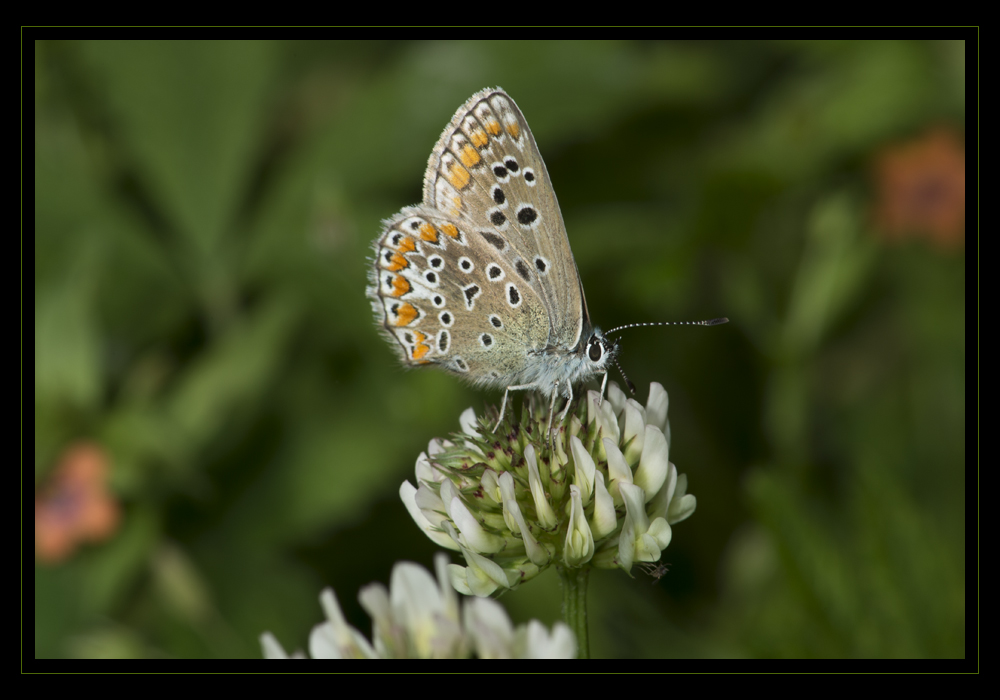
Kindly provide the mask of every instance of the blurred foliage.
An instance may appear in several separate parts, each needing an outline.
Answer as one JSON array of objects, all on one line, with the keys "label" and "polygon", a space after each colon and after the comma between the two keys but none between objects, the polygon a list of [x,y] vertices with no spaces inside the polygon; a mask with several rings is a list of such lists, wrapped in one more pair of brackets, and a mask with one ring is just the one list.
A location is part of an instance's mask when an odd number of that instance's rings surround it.
[{"label": "blurred foliage", "polygon": [[[370,248],[384,218],[420,199],[423,170],[432,146],[457,107],[482,87],[501,85],[515,98],[531,125],[556,187],[594,321],[606,327],[626,322],[730,317],[727,327],[637,329],[623,336],[622,362],[644,402],[649,381],[663,382],[671,397],[672,461],[688,476],[699,510],[675,530],[663,579],[595,571],[590,589],[592,653],[609,657],[963,657],[965,653],[965,305],[964,182],[938,178],[921,190],[920,163],[900,166],[919,181],[910,200],[880,182],[879,159],[935,130],[951,133],[957,162],[964,163],[965,42],[605,43],[203,43],[147,42],[44,42],[35,44],[34,436],[36,515],[59,464],[81,443],[102,449],[121,516],[110,535],[67,541],[66,557],[35,555],[35,657],[260,657],[258,634],[270,629],[288,649],[305,647],[323,586],[334,586],[352,624],[371,631],[355,593],[405,558],[430,566],[434,547],[412,524],[396,493],[430,438],[456,431],[461,410],[499,400],[434,371],[404,371],[375,329],[364,293]],[[557,576],[552,571],[502,598],[516,621],[558,617]],[[922,208],[948,187],[962,196],[959,228],[927,232]],[[878,213],[894,195],[917,212],[903,223],[879,224]]]}]

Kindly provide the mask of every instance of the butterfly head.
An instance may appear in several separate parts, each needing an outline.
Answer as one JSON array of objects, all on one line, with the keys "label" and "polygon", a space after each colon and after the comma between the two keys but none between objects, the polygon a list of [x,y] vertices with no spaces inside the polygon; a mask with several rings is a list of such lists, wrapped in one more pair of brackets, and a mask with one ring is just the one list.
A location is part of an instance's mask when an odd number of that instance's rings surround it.
[{"label": "butterfly head", "polygon": [[617,360],[620,349],[618,338],[613,340],[603,334],[600,329],[594,329],[585,345],[585,360],[590,367],[591,376],[600,373],[606,374],[608,364],[613,363],[618,369],[631,392],[635,394],[635,387],[625,374]]},{"label": "butterfly head", "polygon": [[584,345],[584,359],[592,373],[603,372],[608,362],[613,360],[618,352],[618,342],[605,337],[599,329],[595,329],[587,339]]}]

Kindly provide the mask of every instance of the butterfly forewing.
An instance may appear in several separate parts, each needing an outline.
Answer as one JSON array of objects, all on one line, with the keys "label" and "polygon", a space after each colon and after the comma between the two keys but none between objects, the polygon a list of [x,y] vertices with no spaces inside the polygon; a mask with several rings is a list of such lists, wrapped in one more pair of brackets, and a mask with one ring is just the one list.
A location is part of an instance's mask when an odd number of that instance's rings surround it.
[{"label": "butterfly forewing", "polygon": [[437,209],[453,220],[465,222],[491,249],[486,254],[497,255],[505,261],[506,271],[536,291],[547,311],[549,330],[544,347],[568,350],[575,348],[588,321],[583,292],[554,190],[542,158],[526,121],[513,100],[501,89],[479,91],[458,110],[436,145],[429,160],[424,182],[424,205]]}]

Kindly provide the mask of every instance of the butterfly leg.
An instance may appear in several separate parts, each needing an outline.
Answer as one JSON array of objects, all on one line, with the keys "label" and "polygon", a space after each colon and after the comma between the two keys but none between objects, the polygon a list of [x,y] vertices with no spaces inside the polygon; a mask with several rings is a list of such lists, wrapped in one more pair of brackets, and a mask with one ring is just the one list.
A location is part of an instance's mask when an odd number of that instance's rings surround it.
[{"label": "butterfly leg", "polygon": [[560,414],[560,421],[563,421],[568,413],[572,402],[573,396],[572,383],[567,379],[565,391],[563,395],[566,399],[566,403],[564,408]]},{"label": "butterfly leg", "polygon": [[553,386],[550,402],[547,430],[547,434],[550,439],[550,446],[551,448],[552,428],[555,404],[559,391],[559,383],[557,380]]},{"label": "butterfly leg", "polygon": [[556,382],[553,386],[553,390],[551,396],[549,411],[549,418],[547,432],[550,438],[550,448],[551,446],[553,418],[555,413],[554,409],[557,396],[561,393],[566,399],[566,404],[559,416],[561,423],[565,418],[571,405],[573,396],[572,383],[567,379],[565,390],[560,393],[560,383]]},{"label": "butterfly leg", "polygon": [[499,417],[497,422],[493,429],[494,434],[498,430],[505,414],[506,404],[507,404],[509,392],[513,391],[522,390],[537,389],[539,388],[537,384],[527,384],[523,385],[515,385],[506,387],[501,406]]},{"label": "butterfly leg", "polygon": [[599,406],[603,402],[603,398],[605,391],[608,379],[607,372],[604,372],[600,393]]}]

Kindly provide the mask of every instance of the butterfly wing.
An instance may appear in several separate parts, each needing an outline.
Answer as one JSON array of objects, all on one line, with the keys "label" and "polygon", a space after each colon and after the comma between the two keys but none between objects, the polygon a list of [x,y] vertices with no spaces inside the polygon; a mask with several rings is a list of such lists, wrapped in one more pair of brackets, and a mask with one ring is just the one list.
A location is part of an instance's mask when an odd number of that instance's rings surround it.
[{"label": "butterfly wing", "polygon": [[535,292],[544,304],[549,324],[546,347],[557,353],[575,350],[590,325],[584,295],[557,199],[544,163],[525,118],[511,98],[502,89],[486,89],[472,96],[455,114],[431,153],[424,181],[424,205],[442,212],[447,218],[467,222],[473,237],[481,237],[505,263],[504,267]]},{"label": "butterfly wing", "polygon": [[407,365],[434,364],[479,385],[501,388],[525,383],[534,364],[532,353],[544,349],[549,334],[546,310],[537,292],[517,278],[515,269],[472,228],[468,219],[449,217],[439,211],[422,207],[407,207],[384,223],[385,230],[377,242],[369,292],[376,316]]}]

